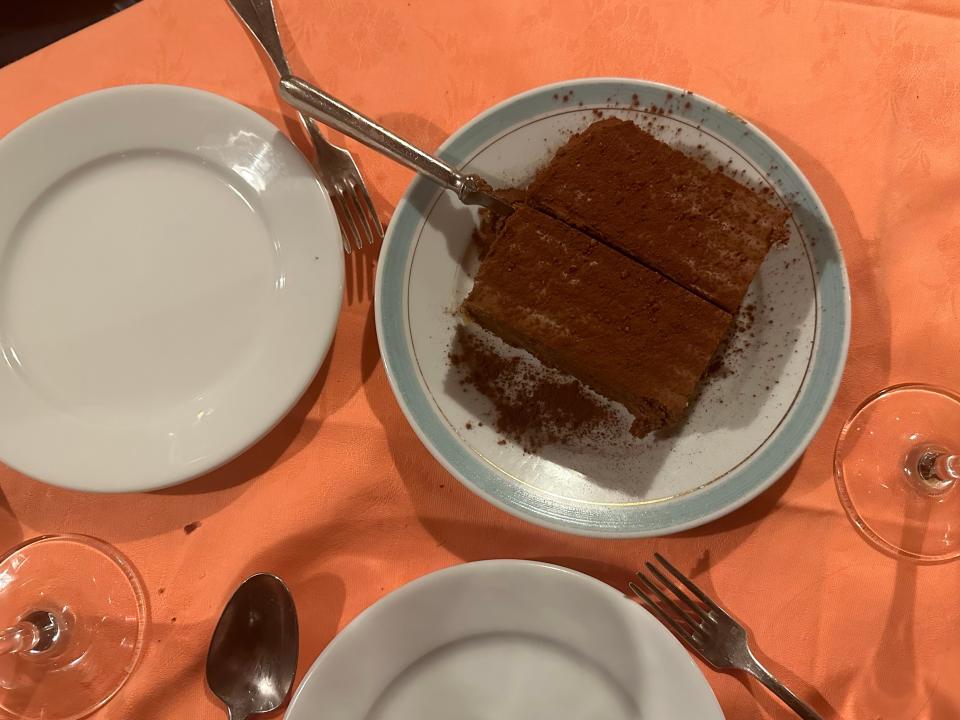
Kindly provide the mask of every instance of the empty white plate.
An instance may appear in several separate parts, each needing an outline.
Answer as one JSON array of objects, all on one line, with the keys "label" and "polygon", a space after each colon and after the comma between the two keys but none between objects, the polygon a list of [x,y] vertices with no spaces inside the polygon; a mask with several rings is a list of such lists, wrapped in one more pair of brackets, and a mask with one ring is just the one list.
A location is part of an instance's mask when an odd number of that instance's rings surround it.
[{"label": "empty white plate", "polygon": [[495,560],[464,564],[427,575],[394,592],[364,611],[328,645],[304,678],[287,711],[286,720],[534,720],[639,720],[643,718],[695,718],[699,720],[722,720],[723,713],[703,675],[676,639],[642,607],[611,587],[591,577],[558,566],[519,560]]},{"label": "empty white plate", "polygon": [[147,85],[116,88],[79,97],[42,113],[0,140],[0,398],[0,459],[24,473],[53,484],[93,491],[141,491],[174,484],[201,474],[236,456],[271,429],[301,396],[321,364],[334,334],[342,296],[343,266],[339,229],[331,206],[308,163],[276,127],[251,110],[216,95],[186,88]]}]

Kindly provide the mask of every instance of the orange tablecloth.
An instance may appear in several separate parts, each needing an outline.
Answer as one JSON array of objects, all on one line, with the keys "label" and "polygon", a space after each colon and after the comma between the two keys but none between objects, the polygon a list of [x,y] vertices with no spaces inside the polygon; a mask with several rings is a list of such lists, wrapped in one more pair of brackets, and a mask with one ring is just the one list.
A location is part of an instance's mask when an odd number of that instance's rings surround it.
[{"label": "orange tablecloth", "polygon": [[[279,0],[294,66],[324,87],[426,147],[434,147],[462,123],[498,100],[543,83],[590,75],[634,76],[679,85],[715,99],[756,123],[795,159],[826,204],[843,245],[853,286],[854,324],[848,367],[834,408],[802,460],[776,485],[742,510],[697,530],[657,540],[603,541],[563,536],[516,520],[473,496],[435,462],[414,436],[390,391],[378,353],[371,299],[376,253],[350,256],[344,308],[332,353],[302,402],[270,436],[229,466],[176,489],[139,495],[96,496],[50,488],[0,466],[0,547],[45,531],[90,533],[117,545],[135,562],[148,586],[151,618],[144,658],[130,682],[95,719],[222,718],[225,714],[203,683],[203,660],[215,619],[234,586],[253,570],[274,571],[289,581],[302,617],[300,675],[340,628],[381,596],[423,573],[464,561],[504,557],[551,559],[623,587],[628,575],[654,550],[664,551],[748,623],[772,665],[829,718],[960,719],[960,562],[932,568],[897,563],[870,548],[851,527],[838,504],[832,476],[833,443],[845,418],[863,397],[888,383],[915,380],[960,388],[960,6],[953,0],[677,0],[601,2],[592,11],[574,2],[491,0],[480,3],[413,0]],[[117,84],[159,82],[200,87],[238,100],[284,127],[281,109],[259,55],[223,0],[148,0],[0,71],[0,136],[47,107],[82,93]],[[755,682],[705,671],[729,718],[793,718]],[[410,179],[410,173],[362,148],[355,152],[385,221]]]}]

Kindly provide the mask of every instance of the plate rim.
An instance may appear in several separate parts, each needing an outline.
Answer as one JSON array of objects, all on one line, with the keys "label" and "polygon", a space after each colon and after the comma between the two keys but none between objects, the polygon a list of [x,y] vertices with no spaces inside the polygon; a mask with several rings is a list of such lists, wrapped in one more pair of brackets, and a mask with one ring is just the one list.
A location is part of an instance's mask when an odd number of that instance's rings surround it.
[{"label": "plate rim", "polygon": [[[839,388],[850,344],[852,307],[849,282],[840,242],[825,206],[813,187],[792,158],[759,128],[712,99],[675,86],[637,78],[613,77],[591,77],[557,82],[535,87],[505,99],[480,113],[452,133],[438,149],[437,154],[449,162],[457,163],[461,158],[451,150],[464,142],[476,147],[469,136],[479,126],[518,103],[584,86],[608,86],[615,94],[632,87],[680,96],[686,94],[714,110],[731,116],[781,160],[780,172],[788,171],[794,181],[805,193],[823,226],[838,261],[836,278],[841,304],[839,315],[835,320],[840,326],[839,344],[831,368],[832,375],[822,395],[822,401],[791,449],[781,457],[765,479],[744,490],[727,502],[686,520],[670,522],[655,527],[601,526],[575,522],[547,511],[541,494],[539,503],[506,502],[466,476],[435,444],[408,403],[394,364],[385,323],[384,285],[391,251],[407,213],[416,219],[413,229],[424,219],[411,201],[421,188],[430,187],[431,182],[419,176],[412,180],[397,206],[386,236],[377,270],[375,300],[378,343],[392,391],[411,427],[428,450],[441,465],[471,491],[505,512],[543,527],[581,536],[608,538],[629,538],[661,536],[700,526],[725,515],[749,502],[779,479],[798,459],[807,448],[828,414]],[[801,385],[798,397],[811,390],[807,379]],[[410,259],[408,246],[400,257],[405,267]],[[783,417],[783,425],[797,412],[795,406]],[[695,498],[707,489],[688,493],[687,498]],[[818,301],[823,282],[817,277]],[[503,479],[502,474],[491,469],[491,473]],[[510,121],[502,126],[506,128],[516,123]],[[777,437],[775,432],[764,444]],[[817,312],[823,309],[818,303]]]},{"label": "plate rim", "polygon": [[415,578],[384,595],[363,609],[347,623],[321,651],[304,674],[286,709],[287,717],[297,720],[292,714],[301,696],[314,674],[320,672],[320,664],[342,644],[349,641],[361,622],[370,622],[370,618],[389,611],[396,605],[405,601],[408,596],[417,594],[440,580],[458,576],[490,571],[495,572],[503,568],[519,570],[525,568],[528,572],[541,573],[557,573],[565,576],[572,581],[589,585],[599,592],[607,594],[614,601],[626,601],[639,613],[645,616],[651,631],[659,634],[682,652],[693,671],[690,675],[699,677],[715,704],[718,720],[723,720],[724,714],[713,687],[690,653],[676,637],[646,609],[613,586],[588,574],[564,566],[538,560],[502,558],[464,562],[434,570]]},{"label": "plate rim", "polygon": [[[180,466],[179,471],[170,466],[153,481],[139,483],[136,473],[128,473],[129,480],[117,485],[98,484],[92,485],[83,481],[73,481],[68,473],[57,476],[34,472],[20,459],[0,458],[0,463],[27,477],[51,486],[97,494],[148,492],[176,486],[217,470],[243,454],[270,433],[292,410],[308,390],[327,357],[335,336],[342,307],[345,267],[341,249],[340,227],[327,192],[317,179],[317,202],[321,212],[333,218],[331,225],[337,235],[330,243],[335,250],[329,254],[336,266],[332,271],[338,291],[330,295],[335,299],[330,306],[330,325],[318,343],[316,356],[309,359],[310,370],[303,383],[297,383],[288,402],[279,403],[275,413],[262,413],[265,421],[259,431],[232,443],[223,443],[223,450],[206,462]],[[138,96],[168,94],[215,105],[239,118],[243,118],[245,127],[254,127],[269,135],[271,144],[277,144],[312,177],[317,177],[314,168],[299,149],[282,130],[261,114],[239,101],[211,91],[186,85],[147,82],[122,84],[94,90],[71,97],[46,108],[24,120],[0,138],[0,148],[20,141],[21,136],[31,132],[41,123],[66,113],[84,112],[89,104],[116,97],[128,97],[124,102],[135,102]]]}]

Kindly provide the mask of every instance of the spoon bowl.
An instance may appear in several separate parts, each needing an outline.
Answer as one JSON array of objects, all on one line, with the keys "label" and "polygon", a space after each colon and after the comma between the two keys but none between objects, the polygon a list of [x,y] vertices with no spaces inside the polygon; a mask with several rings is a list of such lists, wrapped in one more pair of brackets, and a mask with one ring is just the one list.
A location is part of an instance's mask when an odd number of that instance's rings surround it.
[{"label": "spoon bowl", "polygon": [[273,711],[280,707],[288,696],[295,676],[298,653],[298,622],[294,601],[285,584],[274,575],[261,573],[250,577],[239,586],[227,604],[214,631],[206,660],[206,676],[209,687],[227,707],[230,720],[244,720],[251,715]]}]

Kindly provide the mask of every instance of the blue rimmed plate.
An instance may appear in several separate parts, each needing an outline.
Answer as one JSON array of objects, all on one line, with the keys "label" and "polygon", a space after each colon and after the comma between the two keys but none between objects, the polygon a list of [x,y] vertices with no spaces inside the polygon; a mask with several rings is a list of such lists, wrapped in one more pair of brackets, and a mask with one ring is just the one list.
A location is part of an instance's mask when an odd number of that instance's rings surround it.
[{"label": "blue rimmed plate", "polygon": [[768,188],[793,211],[789,242],[770,251],[743,304],[748,309],[727,359],[728,372],[707,382],[683,426],[673,433],[636,440],[628,435],[604,448],[548,447],[533,455],[497,435],[485,421],[491,411],[457,383],[447,355],[459,318],[455,312],[470,289],[478,260],[469,240],[477,215],[426,179],[416,178],[401,201],[390,225],[378,268],[376,306],[378,337],[387,373],[400,405],[420,438],[439,461],[469,488],[503,509],[544,526],[585,535],[621,537],[660,535],[703,524],[743,505],[775,481],[800,455],[821,423],[835,395],[847,353],[850,327],[850,297],[840,246],[825,209],[797,166],[757,128],[710,100],[661,84],[629,79],[585,79],[535,89],[505,101],[472,120],[443,144],[438,153],[445,161],[503,184],[522,184],[574,132],[591,123],[599,113],[634,119],[672,145],[703,153],[749,183]]}]

